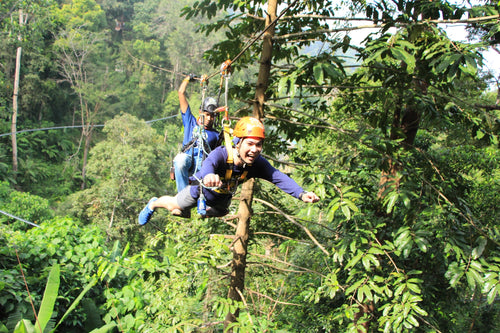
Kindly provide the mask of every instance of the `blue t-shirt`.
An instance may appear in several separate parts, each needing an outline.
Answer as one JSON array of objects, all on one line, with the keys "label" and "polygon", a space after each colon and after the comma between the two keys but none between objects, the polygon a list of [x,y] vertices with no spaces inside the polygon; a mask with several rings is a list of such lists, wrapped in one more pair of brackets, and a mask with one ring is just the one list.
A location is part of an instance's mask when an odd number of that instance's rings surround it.
[{"label": "blue t-shirt", "polygon": [[[183,147],[191,142],[193,138],[193,134],[201,129],[197,122],[197,120],[192,113],[189,104],[185,113],[181,113],[184,130]],[[212,150],[216,147],[219,135],[217,131],[213,129],[205,129],[204,132],[206,136],[205,142],[209,145],[211,150]],[[196,155],[198,154],[198,146],[197,141],[193,147],[187,150],[186,153]]]},{"label": "blue t-shirt", "polygon": [[[303,192],[303,188],[287,175],[273,167],[264,157],[259,156],[250,167],[249,165],[244,169],[233,164],[233,177],[239,177],[245,171],[249,171],[244,179],[257,178],[262,178],[274,184],[280,189],[296,198]],[[224,178],[227,168],[227,151],[225,146],[219,146],[211,152],[203,162],[201,170],[196,173],[196,178],[192,176],[192,180],[200,179],[201,180],[208,174],[218,174],[221,179]],[[217,206],[226,205],[228,206],[232,197],[232,193],[219,193],[203,187],[203,192],[208,206]],[[199,186],[191,186],[190,191],[192,197],[196,199],[199,197]]]}]

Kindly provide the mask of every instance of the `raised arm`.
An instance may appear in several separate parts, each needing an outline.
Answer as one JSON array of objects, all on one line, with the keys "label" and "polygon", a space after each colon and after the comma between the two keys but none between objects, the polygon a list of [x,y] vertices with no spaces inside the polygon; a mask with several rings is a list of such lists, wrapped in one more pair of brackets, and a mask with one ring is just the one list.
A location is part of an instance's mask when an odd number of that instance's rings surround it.
[{"label": "raised arm", "polygon": [[178,95],[180,107],[180,109],[183,114],[186,112],[189,105],[185,94],[186,89],[188,84],[190,80],[190,76],[186,76],[188,77],[184,78],[178,90]]}]

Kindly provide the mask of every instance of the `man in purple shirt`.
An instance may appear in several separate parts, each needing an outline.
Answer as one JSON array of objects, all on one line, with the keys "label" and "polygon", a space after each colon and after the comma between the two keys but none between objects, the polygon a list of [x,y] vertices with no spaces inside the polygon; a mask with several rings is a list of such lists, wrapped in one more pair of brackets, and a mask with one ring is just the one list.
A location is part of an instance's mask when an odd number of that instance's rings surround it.
[{"label": "man in purple shirt", "polygon": [[285,192],[305,202],[312,203],[319,201],[319,197],[315,193],[305,191],[292,179],[272,166],[261,154],[265,137],[264,125],[258,119],[250,117],[244,117],[236,125],[233,132],[235,137],[234,144],[229,152],[225,146],[218,147],[210,153],[203,163],[201,170],[192,177],[200,181],[202,185],[190,185],[178,193],[175,197],[169,196],[155,197],[151,199],[139,215],[139,224],[144,225],[149,221],[156,208],[164,208],[170,210],[172,214],[184,217],[190,217],[190,210],[196,206],[200,197],[204,198],[206,205],[206,216],[223,216],[227,214],[231,199],[238,185],[249,178],[261,178],[269,181]]}]

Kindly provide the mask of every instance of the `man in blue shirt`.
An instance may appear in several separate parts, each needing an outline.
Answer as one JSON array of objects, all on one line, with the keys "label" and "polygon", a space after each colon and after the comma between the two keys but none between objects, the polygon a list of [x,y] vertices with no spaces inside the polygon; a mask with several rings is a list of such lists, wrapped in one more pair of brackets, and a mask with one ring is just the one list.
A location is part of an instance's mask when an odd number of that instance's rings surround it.
[{"label": "man in blue shirt", "polygon": [[195,174],[195,178],[202,181],[201,193],[199,185],[190,185],[173,197],[169,196],[153,197],[139,215],[139,224],[144,225],[149,221],[156,208],[164,208],[169,210],[175,215],[190,217],[190,210],[195,207],[202,192],[206,203],[206,216],[226,216],[233,195],[238,185],[249,178],[261,178],[269,181],[285,192],[304,202],[311,203],[319,201],[319,197],[315,193],[305,191],[292,179],[272,166],[261,154],[265,133],[263,124],[258,119],[250,117],[244,117],[236,125],[233,132],[235,137],[234,144],[229,150],[224,146],[218,147],[210,153],[203,163],[201,170]]},{"label": "man in blue shirt", "polygon": [[193,115],[187,99],[185,93],[188,83],[193,80],[191,75],[185,78],[178,89],[178,94],[181,113],[184,130],[183,147],[181,152],[175,156],[174,161],[175,176],[177,192],[182,191],[185,187],[189,185],[189,177],[195,172],[200,170],[203,159],[210,151],[216,147],[219,135],[217,131],[212,128],[215,118],[215,111],[217,107],[217,101],[212,97],[208,97],[204,100],[198,119]]}]

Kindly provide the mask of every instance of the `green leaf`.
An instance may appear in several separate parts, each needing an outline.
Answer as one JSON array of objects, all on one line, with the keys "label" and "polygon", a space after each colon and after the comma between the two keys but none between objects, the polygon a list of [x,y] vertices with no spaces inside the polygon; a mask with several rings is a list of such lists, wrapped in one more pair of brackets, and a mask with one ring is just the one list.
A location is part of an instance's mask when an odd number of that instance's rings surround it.
[{"label": "green leaf", "polygon": [[478,259],[482,254],[487,244],[487,241],[485,237],[481,236],[477,239],[478,246],[473,249],[472,253],[473,259]]},{"label": "green leaf", "polygon": [[428,247],[429,243],[426,238],[421,237],[417,237],[414,239],[415,243],[420,250],[425,253],[426,252],[427,252]]},{"label": "green leaf", "polygon": [[409,283],[407,285],[408,289],[418,294],[422,293],[421,292],[421,290],[419,286],[415,284]]},{"label": "green leaf", "polygon": [[373,300],[373,295],[371,290],[368,284],[364,284],[360,289],[362,289],[365,296],[367,300]]},{"label": "green leaf", "polygon": [[347,220],[350,220],[351,216],[351,214],[350,210],[346,205],[342,205],[341,208],[342,211]]},{"label": "green leaf", "polygon": [[422,316],[427,316],[428,314],[428,313],[417,305],[416,304],[412,304],[412,309],[417,313]]},{"label": "green leaf", "polygon": [[487,300],[488,304],[492,304],[495,300],[497,296],[500,292],[500,283],[495,286],[495,287],[491,289],[487,295]]},{"label": "green leaf", "polygon": [[62,323],[65,319],[77,306],[88,291],[96,284],[98,280],[96,277],[92,277],[92,278],[79,295],[73,302],[57,324],[51,332],[51,333],[56,332],[57,327]]},{"label": "green leaf", "polygon": [[465,273],[463,267],[457,265],[459,264],[455,262],[450,265],[446,274],[450,281],[449,281],[451,286],[454,288],[464,274]]},{"label": "green leaf", "polygon": [[17,324],[13,332],[14,333],[35,333],[36,331],[35,326],[30,322],[26,319],[21,319]]},{"label": "green leaf", "polygon": [[113,332],[113,330],[117,325],[118,324],[114,323],[115,322],[104,325],[103,327],[92,330],[90,333],[104,333]]},{"label": "green leaf", "polygon": [[396,288],[394,295],[397,296],[401,295],[404,290],[405,290],[406,286],[405,284],[402,284]]},{"label": "green leaf", "polygon": [[349,261],[346,266],[346,268],[353,267],[358,263],[361,258],[362,258],[363,254],[360,250],[359,253],[350,260]]},{"label": "green leaf", "polygon": [[414,71],[416,62],[415,57],[403,49],[401,48],[391,48],[391,51],[394,57],[399,60],[403,61],[407,66],[407,72],[411,75]]},{"label": "green leaf", "polygon": [[358,212],[359,210],[358,208],[351,200],[347,199],[344,198],[343,203],[344,203],[354,212]]},{"label": "green leaf", "polygon": [[58,295],[60,280],[60,268],[58,264],[55,264],[51,269],[48,278],[38,316],[39,324],[42,331],[43,332],[47,324],[51,318],[53,313],[54,305]]},{"label": "green leaf", "polygon": [[388,195],[387,202],[387,206],[386,211],[388,214],[392,212],[394,206],[397,201],[399,194],[396,192],[392,192]]},{"label": "green leaf", "polygon": [[340,207],[340,204],[338,200],[331,206],[331,207],[329,211],[328,212],[327,217],[326,217],[328,221],[333,221],[336,210]]},{"label": "green leaf", "polygon": [[322,65],[321,63],[318,63],[314,65],[313,70],[314,77],[317,83],[320,85],[324,83],[324,74],[323,70]]},{"label": "green leaf", "polygon": [[398,232],[400,232],[396,239],[395,238],[394,244],[398,249],[408,243],[410,236],[410,229],[406,227],[399,229]]},{"label": "green leaf", "polygon": [[357,288],[357,300],[362,303],[363,302],[365,297],[364,293],[364,289],[363,288],[359,288],[358,290]]},{"label": "green leaf", "polygon": [[418,321],[416,319],[413,315],[410,314],[406,319],[413,327],[418,327],[419,325]]},{"label": "green leaf", "polygon": [[481,277],[479,276],[478,272],[473,269],[469,269],[465,274],[469,285],[471,289],[475,289],[476,287],[476,283],[481,281]]},{"label": "green leaf", "polygon": [[447,56],[445,56],[444,59],[442,59],[436,69],[436,72],[441,73],[441,72],[445,72],[448,68],[452,62],[453,60],[451,57]]},{"label": "green leaf", "polygon": [[370,258],[369,260],[368,255],[364,256],[363,255],[362,261],[363,267],[364,265],[365,270],[370,271]]}]

